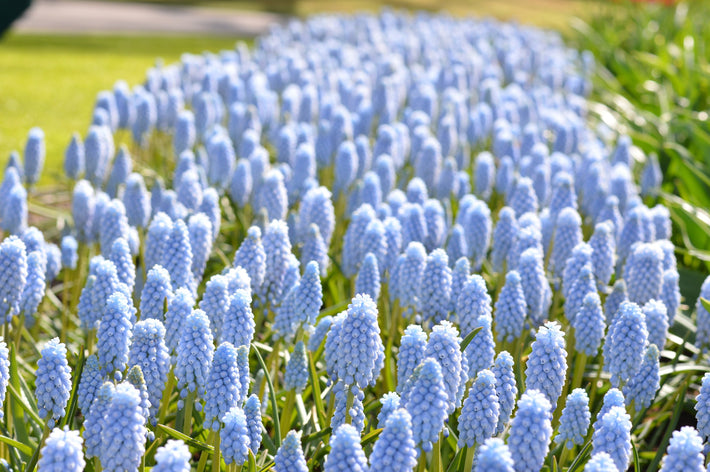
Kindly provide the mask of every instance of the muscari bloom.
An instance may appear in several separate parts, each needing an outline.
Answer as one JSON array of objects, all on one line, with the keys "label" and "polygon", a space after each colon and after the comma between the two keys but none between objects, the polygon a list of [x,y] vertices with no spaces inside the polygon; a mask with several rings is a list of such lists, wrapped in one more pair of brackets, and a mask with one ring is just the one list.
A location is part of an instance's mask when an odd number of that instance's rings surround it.
[{"label": "muscari bloom", "polygon": [[367,295],[374,300],[378,300],[380,291],[380,278],[377,260],[374,254],[370,252],[365,257],[357,276],[355,286],[355,294],[360,294]]},{"label": "muscari bloom", "polygon": [[438,249],[434,250],[428,257],[422,275],[422,280],[427,280],[427,283],[420,286],[421,305],[420,308],[423,319],[438,322],[448,317],[449,306],[451,294],[452,272],[448,264],[448,257],[443,249]]},{"label": "muscari bloom", "polygon": [[25,179],[29,185],[33,185],[38,181],[44,164],[46,152],[44,132],[39,127],[34,127],[29,132],[24,151],[24,169]]},{"label": "muscari bloom", "polygon": [[700,390],[696,400],[695,411],[696,409],[697,428],[702,437],[707,440],[710,436],[710,373],[707,373],[703,376]]},{"label": "muscari bloom", "polygon": [[298,341],[295,346],[292,354],[287,364],[284,376],[284,387],[289,390],[294,390],[299,393],[306,387],[309,378],[308,361],[303,341]]},{"label": "muscari bloom", "polygon": [[416,368],[405,385],[402,393],[401,404],[412,416],[412,427],[414,442],[427,452],[432,450],[434,442],[438,440],[439,434],[444,427],[444,423],[447,417],[447,410],[448,398],[440,364],[434,358],[425,358]]},{"label": "muscari bloom", "polygon": [[377,320],[377,306],[368,295],[356,295],[349,306],[341,326],[338,338],[336,355],[337,376],[348,385],[357,384],[362,390],[369,384],[374,384],[384,364],[384,348],[380,336],[380,331]]},{"label": "muscari bloom", "polygon": [[266,255],[261,237],[261,231],[258,226],[252,226],[247,231],[247,235],[240,246],[235,255],[233,265],[236,267],[241,266],[246,270],[250,278],[251,288],[254,293],[258,293],[265,277],[266,269]]},{"label": "muscari bloom", "polygon": [[193,257],[190,242],[188,229],[185,223],[181,220],[177,220],[174,224],[171,232],[166,242],[162,252],[162,265],[168,271],[172,288],[175,289],[182,287],[188,288],[194,292],[196,288],[194,278],[192,274],[192,261]]},{"label": "muscari bloom", "polygon": [[78,406],[86,418],[92,403],[102,384],[103,380],[99,363],[98,358],[96,354],[92,354],[87,358],[83,368],[78,390]]},{"label": "muscari bloom", "polygon": [[568,207],[564,207],[560,212],[557,218],[552,246],[552,251],[550,261],[553,272],[557,277],[561,277],[567,260],[571,254],[574,247],[582,241],[581,222],[581,218],[574,208]]},{"label": "muscari bloom", "polygon": [[142,413],[140,393],[136,388],[126,381],[118,385],[106,410],[103,427],[100,457],[102,468],[108,471],[134,470],[139,467],[145,448],[145,442],[147,431],[145,425],[145,418]]},{"label": "muscari bloom", "polygon": [[643,305],[642,310],[644,314],[648,332],[648,340],[650,344],[654,344],[661,349],[662,349],[665,344],[668,328],[668,316],[666,312],[666,306],[659,300],[654,299]]},{"label": "muscari bloom", "polygon": [[501,433],[507,424],[514,407],[517,394],[517,388],[513,368],[514,363],[511,355],[506,351],[501,351],[496,357],[494,365],[490,369],[494,375],[496,380],[496,392],[499,403],[499,417],[495,435]]},{"label": "muscari bloom", "polygon": [[535,336],[536,340],[532,344],[532,351],[527,361],[526,372],[526,388],[537,390],[543,393],[551,405],[556,405],[563,388],[566,376],[567,366],[564,334],[556,322],[549,322],[539,328]]},{"label": "muscari bloom", "polygon": [[696,430],[690,426],[684,426],[680,430],[674,431],[667,450],[667,455],[664,457],[660,472],[705,472],[702,439]]},{"label": "muscari bloom", "polygon": [[42,472],[83,472],[85,465],[83,450],[83,441],[78,431],[71,431],[65,425],[64,429],[54,428],[47,438],[44,445],[41,450],[41,457],[38,463],[38,470]]},{"label": "muscari bloom", "polygon": [[[117,198],[118,196],[119,186],[125,184],[128,176],[131,173],[133,165],[130,155],[125,145],[122,145],[119,150],[113,162],[112,168],[106,186],[106,192],[110,198]],[[135,174],[136,175],[142,180],[142,176]]]},{"label": "muscari bloom", "polygon": [[61,247],[61,263],[63,268],[75,270],[78,262],[78,256],[77,252],[78,248],[78,244],[75,238],[71,235],[67,235],[62,238]]},{"label": "muscari bloom", "polygon": [[59,342],[59,338],[52,338],[41,351],[41,357],[38,361],[38,367],[36,372],[35,393],[40,418],[47,420],[47,427],[53,428],[56,420],[61,419],[65,413],[65,409],[69,398],[71,387],[71,372],[66,358],[67,352],[65,345]]},{"label": "muscari bloom", "polygon": [[506,274],[505,283],[495,304],[495,319],[496,336],[499,342],[504,340],[507,342],[511,342],[521,335],[525,320],[527,307],[519,273],[517,271],[511,270]]},{"label": "muscari bloom", "polygon": [[406,258],[402,261],[402,265],[398,268],[398,283],[397,292],[399,296],[400,306],[415,308],[419,305],[420,288],[427,257],[424,247],[420,242],[412,242],[407,247],[405,254]]},{"label": "muscari bloom", "polygon": [[500,407],[496,390],[496,377],[490,370],[483,370],[478,373],[474,382],[468,392],[468,396],[464,402],[459,419],[459,447],[467,446],[472,447],[476,444],[481,444],[494,434],[498,424]]},{"label": "muscari bloom", "polygon": [[417,463],[417,455],[412,430],[411,415],[404,409],[396,409],[388,418],[385,423],[383,432],[375,443],[370,459],[370,472],[404,472],[413,470]]},{"label": "muscari bloom", "polygon": [[307,463],[301,445],[301,433],[291,429],[286,436],[278,450],[274,458],[274,467],[277,472],[308,472]]},{"label": "muscari bloom", "polygon": [[2,219],[0,222],[0,227],[9,233],[15,235],[22,234],[27,227],[28,210],[27,197],[27,192],[23,186],[18,184],[10,190],[3,207],[0,211],[2,214]]},{"label": "muscari bloom", "polygon": [[90,409],[84,412],[85,419],[84,422],[84,436],[86,447],[86,458],[99,457],[101,448],[102,434],[105,425],[104,418],[112,398],[115,392],[115,388],[113,382],[104,382],[98,391],[91,405]]},{"label": "muscari bloom", "polygon": [[547,455],[552,431],[551,423],[552,417],[552,407],[544,393],[534,389],[529,389],[523,394],[518,402],[516,416],[512,419],[508,444],[515,464],[514,468],[516,472],[535,472],[540,470]]},{"label": "muscari bloom", "polygon": [[515,215],[515,211],[509,207],[504,207],[499,211],[498,220],[493,233],[493,245],[491,255],[491,261],[494,271],[499,272],[503,271],[504,266],[518,231],[518,224]]},{"label": "muscari bloom", "polygon": [[261,414],[261,404],[257,395],[253,394],[248,397],[244,403],[244,410],[247,422],[248,435],[250,442],[249,447],[253,454],[257,454],[261,444],[263,426]]},{"label": "muscari bloom", "polygon": [[140,305],[141,319],[155,319],[163,321],[166,306],[172,297],[172,288],[168,271],[160,265],[156,265],[149,271],[141,293]]},{"label": "muscari bloom", "polygon": [[576,280],[578,279],[580,270],[586,265],[591,263],[593,251],[589,244],[582,242],[574,247],[570,256],[565,263],[562,279],[562,294],[567,300],[570,296],[570,292]]},{"label": "muscari bloom", "polygon": [[103,316],[100,321],[97,336],[97,350],[102,373],[105,376],[117,371],[122,372],[125,368],[128,361],[129,350],[131,342],[133,309],[127,297],[122,292],[114,292],[105,300],[106,308]]},{"label": "muscari bloom", "polygon": [[474,270],[478,270],[486,256],[490,243],[492,231],[492,226],[490,210],[484,201],[477,200],[469,207],[464,216],[462,223],[466,237],[469,254],[473,261]]},{"label": "muscari bloom", "polygon": [[642,243],[633,248],[626,262],[624,278],[626,281],[628,291],[629,301],[642,305],[653,299],[657,298],[660,294],[663,281],[663,252],[656,244]]},{"label": "muscari bloom", "polygon": [[609,331],[604,352],[605,367],[611,374],[611,382],[614,387],[618,387],[621,382],[625,382],[637,372],[641,364],[648,341],[648,333],[642,310],[636,304],[629,302],[623,302]]},{"label": "muscari bloom", "polygon": [[701,349],[706,350],[710,341],[710,312],[705,307],[702,302],[702,299],[710,300],[710,276],[706,278],[701,287],[699,296],[696,302],[696,312],[697,318],[696,325],[697,327],[695,345]]},{"label": "muscari bloom", "polygon": [[129,227],[124,205],[120,200],[114,199],[106,203],[101,213],[99,230],[100,244],[102,254],[106,255],[110,254],[111,248],[115,240],[122,237],[128,238]]},{"label": "muscari bloom", "polygon": [[362,240],[368,225],[375,217],[374,209],[368,204],[363,204],[354,211],[344,237],[342,253],[342,270],[347,277],[351,277],[355,275],[363,255],[360,249]]},{"label": "muscari bloom", "polygon": [[550,290],[544,268],[543,254],[541,250],[537,248],[529,248],[522,253],[520,257],[519,264],[517,269],[520,275],[520,280],[525,298],[527,312],[528,316],[535,326],[541,325],[544,321],[546,317],[546,295]]},{"label": "muscari bloom", "polygon": [[[342,382],[338,382],[333,388],[334,400],[334,412],[329,426],[334,430],[346,422],[346,415],[349,415],[350,422],[357,431],[361,433],[365,425],[365,416],[363,403],[364,397],[364,392],[355,385],[351,386],[344,385]],[[348,403],[348,398],[352,393],[352,404],[349,410],[347,409]]]},{"label": "muscari bloom", "polygon": [[132,294],[135,283],[136,270],[127,240],[122,237],[115,240],[112,244],[108,259],[114,264],[120,282],[126,285],[126,286]]},{"label": "muscari bloom", "polygon": [[175,372],[178,387],[182,400],[190,393],[197,391],[199,393],[204,390],[213,356],[213,338],[208,319],[204,311],[198,309],[193,311],[183,323],[182,330],[178,345]]},{"label": "muscari bloom", "polygon": [[180,440],[171,439],[167,441],[165,445],[157,449],[155,456],[156,465],[151,470],[154,472],[190,472],[190,465],[191,455],[189,449],[185,443]]},{"label": "muscari bloom", "polygon": [[134,327],[129,354],[129,365],[141,367],[145,381],[150,403],[150,418],[153,423],[157,421],[156,414],[158,410],[167,379],[170,366],[170,358],[168,349],[165,343],[165,329],[161,321],[153,319],[145,319],[136,323]]},{"label": "muscari bloom", "polygon": [[619,279],[614,284],[612,288],[612,292],[607,296],[604,307],[608,327],[612,325],[622,303],[628,301],[625,281],[623,279]]},{"label": "muscari bloom", "polygon": [[464,359],[460,349],[461,340],[458,330],[449,322],[445,320],[433,327],[423,355],[426,358],[434,358],[441,366],[448,399],[448,413],[450,414],[460,406],[464,391],[467,378],[467,363]]},{"label": "muscari bloom", "polygon": [[39,251],[31,251],[27,258],[27,276],[20,300],[20,311],[24,313],[26,325],[31,326],[34,322],[37,310],[45,292],[45,278],[44,263],[45,265],[44,255]]},{"label": "muscari bloom", "polygon": [[640,366],[637,372],[630,378],[628,382],[623,388],[623,392],[627,405],[634,401],[634,407],[637,413],[651,405],[660,386],[659,363],[659,354],[658,349],[655,344],[650,344],[647,348]]},{"label": "muscari bloom", "polygon": [[585,390],[580,388],[576,388],[567,397],[565,406],[562,412],[560,419],[559,433],[555,438],[555,443],[560,444],[564,444],[566,448],[571,448],[575,445],[583,445],[590,424],[591,416],[589,408],[589,399]]},{"label": "muscari bloom", "polygon": [[79,134],[74,132],[71,140],[65,151],[64,165],[63,165],[65,173],[68,178],[76,180],[84,173],[85,162],[84,149],[83,143]]},{"label": "muscari bloom", "polygon": [[424,357],[424,353],[427,343],[427,335],[422,329],[420,325],[413,324],[408,326],[405,330],[400,342],[400,347],[397,358],[397,392],[401,393],[407,381]]},{"label": "muscari bloom", "polygon": [[475,468],[475,472],[514,472],[514,462],[508,446],[499,438],[489,438],[481,445],[478,451]]},{"label": "muscari bloom", "polygon": [[594,274],[598,282],[602,286],[606,286],[609,282],[614,271],[616,246],[613,226],[609,221],[604,221],[595,225],[594,232],[589,241],[589,246],[593,249],[591,260]]},{"label": "muscari bloom", "polygon": [[512,196],[510,196],[508,204],[515,212],[515,214],[518,219],[524,214],[528,212],[537,213],[538,207],[538,200],[534,189],[532,180],[526,177],[523,177],[518,179],[512,192]]},{"label": "muscari bloom", "polygon": [[260,293],[263,300],[275,305],[280,303],[284,294],[284,278],[286,274],[288,256],[291,252],[291,246],[288,234],[288,227],[285,222],[278,220],[273,220],[266,228],[263,240],[263,245],[266,257],[266,267],[264,280],[260,289]]},{"label": "muscari bloom", "polygon": [[241,404],[240,393],[241,386],[239,378],[239,369],[237,363],[237,351],[231,343],[224,342],[217,347],[214,354],[205,389],[205,427],[217,431],[220,427],[220,418],[227,414],[232,407]]},{"label": "muscari bloom", "polygon": [[564,305],[564,313],[566,317],[570,322],[574,323],[578,313],[581,310],[584,298],[591,293],[596,293],[596,284],[593,275],[593,271],[591,263],[587,263],[578,270],[573,284],[570,290],[569,295],[566,299]]},{"label": "muscari bloom", "polygon": [[583,300],[580,309],[574,318],[572,322],[575,332],[575,351],[582,352],[588,356],[594,356],[597,352],[601,344],[606,326],[605,323],[605,317],[601,306],[601,302],[598,295],[595,291],[586,294]]},{"label": "muscari bloom", "polygon": [[324,467],[324,472],[367,472],[369,468],[367,463],[367,459],[360,444],[360,434],[354,427],[348,424],[344,424],[336,429],[330,440],[331,451],[326,457]]},{"label": "muscari bloom", "polygon": [[667,321],[669,326],[672,325],[680,303],[681,297],[679,283],[679,275],[676,269],[675,268],[664,271],[660,299],[665,306],[668,319]]},{"label": "muscari bloom", "polygon": [[584,472],[619,472],[613,460],[609,454],[603,451],[601,452],[594,453],[584,469]]},{"label": "muscari bloom", "polygon": [[614,406],[605,414],[601,418],[594,426],[594,432],[592,438],[592,453],[605,452],[611,457],[617,468],[621,471],[627,470],[632,449],[631,440],[631,421],[629,416],[621,406]]}]

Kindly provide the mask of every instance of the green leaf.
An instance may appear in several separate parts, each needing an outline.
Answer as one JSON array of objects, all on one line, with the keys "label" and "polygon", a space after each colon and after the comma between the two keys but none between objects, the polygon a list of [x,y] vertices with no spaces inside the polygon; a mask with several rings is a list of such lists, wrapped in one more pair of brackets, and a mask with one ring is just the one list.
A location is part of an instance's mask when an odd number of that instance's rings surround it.
[{"label": "green leaf", "polygon": [[274,443],[277,449],[281,446],[281,431],[276,393],[274,389],[272,380],[268,369],[257,347],[253,343],[252,346],[256,354],[259,363],[264,373],[270,393],[270,398],[272,409],[272,415],[274,426],[274,431],[275,435],[274,439]]},{"label": "green leaf", "polygon": [[700,299],[703,306],[706,310],[710,312],[710,301],[709,301],[706,299],[701,297]]},{"label": "green leaf", "polygon": [[582,463],[586,458],[591,449],[592,445],[591,441],[588,441],[580,451],[566,472],[575,472],[580,469],[581,471]]},{"label": "green leaf", "polygon": [[211,445],[195,439],[187,435],[168,426],[162,424],[158,424],[157,428],[161,430],[169,436],[175,439],[181,440],[187,444],[200,450],[210,453],[214,453],[214,447]]},{"label": "green leaf", "polygon": [[641,470],[639,463],[639,456],[638,451],[634,442],[635,441],[631,441],[633,453],[634,472],[640,472]]},{"label": "green leaf", "polygon": [[9,445],[15,448],[23,454],[29,457],[32,455],[34,448],[3,435],[0,435],[0,441]]},{"label": "green leaf", "polygon": [[308,352],[309,362],[309,373],[311,382],[312,392],[318,418],[319,425],[326,425],[327,413],[321,397],[320,381],[316,369],[312,353]]},{"label": "green leaf", "polygon": [[382,428],[378,428],[380,429],[375,429],[371,431],[361,439],[361,444],[364,447],[374,442],[379,436],[383,430]]},{"label": "green leaf", "polygon": [[482,327],[478,327],[472,331],[462,340],[461,345],[461,351],[464,351],[477,334],[481,331]]},{"label": "green leaf", "polygon": [[69,424],[71,429],[71,425],[70,423],[76,413],[78,398],[78,388],[81,376],[83,371],[85,358],[84,355],[84,346],[79,346],[79,357],[75,365],[73,384],[71,394],[66,413],[61,423],[61,428]]},{"label": "green leaf", "polygon": [[248,472],[256,472],[257,470],[256,462],[255,457],[253,453],[250,448],[249,452],[247,468]]}]

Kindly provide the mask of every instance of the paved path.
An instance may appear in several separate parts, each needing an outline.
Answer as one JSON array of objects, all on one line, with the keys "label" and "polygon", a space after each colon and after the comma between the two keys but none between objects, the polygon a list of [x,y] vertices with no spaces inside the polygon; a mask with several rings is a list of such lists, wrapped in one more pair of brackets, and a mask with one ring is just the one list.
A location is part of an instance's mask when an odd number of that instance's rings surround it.
[{"label": "paved path", "polygon": [[204,8],[199,7],[75,0],[35,0],[29,10],[14,24],[13,29],[20,32],[75,33],[143,33],[213,35],[242,37],[259,35],[267,31],[270,25],[285,21],[281,15],[262,12]]}]

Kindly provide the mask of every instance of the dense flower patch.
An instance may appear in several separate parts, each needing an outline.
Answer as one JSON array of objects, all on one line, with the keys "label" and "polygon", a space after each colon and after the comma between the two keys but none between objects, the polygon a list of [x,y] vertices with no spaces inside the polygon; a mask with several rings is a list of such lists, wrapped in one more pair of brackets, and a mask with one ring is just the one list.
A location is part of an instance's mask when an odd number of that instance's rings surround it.
[{"label": "dense flower patch", "polygon": [[[7,235],[0,245],[1,304],[6,317],[0,349],[0,393],[4,414],[0,450],[11,470],[144,470],[167,471],[210,470],[451,471],[626,470],[633,463],[654,470],[704,471],[703,445],[710,433],[710,375],[698,359],[710,343],[710,314],[699,300],[696,326],[683,314],[669,211],[654,202],[663,175],[655,159],[637,152],[627,137],[613,135],[587,121],[586,104],[594,58],[566,48],[557,34],[503,23],[385,12],[381,16],[321,17],[276,28],[249,49],[183,56],[181,63],[149,69],[145,83],[131,89],[123,82],[98,96],[89,132],[71,137],[63,167],[73,186],[71,221],[57,245],[28,223],[28,195],[45,159],[42,130],[31,130],[22,161],[13,154],[0,187],[0,223]],[[697,428],[678,424],[685,396],[697,388]],[[688,343],[674,333],[674,322],[697,333]],[[702,295],[710,298],[710,281],[703,285]]]}]

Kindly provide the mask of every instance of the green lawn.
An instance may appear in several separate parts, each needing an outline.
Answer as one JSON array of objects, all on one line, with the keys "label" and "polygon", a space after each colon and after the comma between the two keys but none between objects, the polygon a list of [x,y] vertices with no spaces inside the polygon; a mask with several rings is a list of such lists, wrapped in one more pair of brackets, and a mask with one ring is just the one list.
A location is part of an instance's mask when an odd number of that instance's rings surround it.
[{"label": "green lawn", "polygon": [[236,39],[200,37],[96,36],[70,36],[11,34],[0,41],[0,115],[0,165],[4,166],[7,157],[12,150],[22,151],[30,127],[39,126],[45,131],[47,148],[47,162],[41,183],[51,183],[61,170],[64,152],[74,130],[84,135],[90,122],[94,100],[99,91],[112,88],[116,80],[123,79],[132,85],[142,82],[146,71],[159,56],[167,63],[177,61],[183,52],[216,51],[233,47]]}]

